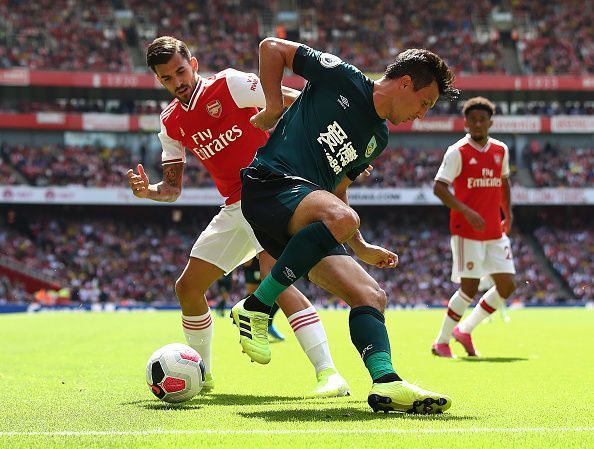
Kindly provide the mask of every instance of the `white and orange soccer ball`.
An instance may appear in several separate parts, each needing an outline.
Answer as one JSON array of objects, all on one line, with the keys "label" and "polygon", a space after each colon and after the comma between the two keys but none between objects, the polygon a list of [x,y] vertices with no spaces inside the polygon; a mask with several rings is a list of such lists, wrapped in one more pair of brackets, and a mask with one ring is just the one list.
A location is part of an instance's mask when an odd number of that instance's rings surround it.
[{"label": "white and orange soccer ball", "polygon": [[149,387],[156,397],[166,402],[175,403],[188,401],[200,392],[203,386],[205,373],[205,365],[199,353],[189,346],[178,343],[166,345],[154,352],[149,358],[146,369],[146,380]]}]

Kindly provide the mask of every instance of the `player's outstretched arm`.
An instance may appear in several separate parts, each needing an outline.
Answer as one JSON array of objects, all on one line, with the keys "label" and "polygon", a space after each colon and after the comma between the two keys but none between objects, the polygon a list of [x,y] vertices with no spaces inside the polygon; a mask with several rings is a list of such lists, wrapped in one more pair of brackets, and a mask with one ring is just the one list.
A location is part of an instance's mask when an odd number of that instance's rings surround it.
[{"label": "player's outstretched arm", "polygon": [[260,43],[259,50],[259,75],[266,101],[266,107],[257,114],[252,117],[250,121],[255,127],[266,130],[274,127],[284,112],[285,105],[283,101],[283,92],[281,85],[284,69],[287,67],[292,70],[294,56],[297,49],[300,45],[299,43],[276,38],[266,38]]},{"label": "player's outstretched arm", "polygon": [[134,195],[139,198],[147,198],[155,201],[166,202],[175,202],[181,193],[183,177],[183,163],[179,163],[167,164],[163,166],[163,180],[159,183],[150,185],[148,177],[141,163],[137,165],[138,174],[134,173],[133,169],[129,169],[127,173],[128,181],[130,187]]}]

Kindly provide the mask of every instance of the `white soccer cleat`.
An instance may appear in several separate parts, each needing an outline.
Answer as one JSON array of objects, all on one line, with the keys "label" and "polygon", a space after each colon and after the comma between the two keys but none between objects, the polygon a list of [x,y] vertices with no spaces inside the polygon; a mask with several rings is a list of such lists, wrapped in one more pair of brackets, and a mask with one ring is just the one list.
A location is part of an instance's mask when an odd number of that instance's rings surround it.
[{"label": "white soccer cleat", "polygon": [[329,368],[319,372],[317,375],[317,384],[315,389],[309,393],[305,395],[305,398],[318,398],[337,397],[341,397],[350,395],[350,389],[345,379],[333,368]]}]

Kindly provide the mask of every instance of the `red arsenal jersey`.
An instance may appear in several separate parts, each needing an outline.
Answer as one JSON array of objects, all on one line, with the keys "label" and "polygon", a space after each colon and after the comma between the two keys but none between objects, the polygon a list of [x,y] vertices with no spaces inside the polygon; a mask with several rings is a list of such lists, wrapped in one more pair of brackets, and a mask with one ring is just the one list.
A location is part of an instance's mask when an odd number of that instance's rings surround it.
[{"label": "red arsenal jersey", "polygon": [[509,177],[509,161],[508,148],[504,143],[490,137],[483,148],[468,135],[466,136],[448,148],[435,179],[453,185],[455,197],[480,214],[485,221],[485,227],[482,233],[473,228],[461,213],[452,209],[450,213],[450,230],[453,235],[458,235],[465,238],[481,241],[499,239],[502,235],[500,206],[502,201],[502,178]]},{"label": "red arsenal jersey", "polygon": [[163,164],[185,162],[185,153],[186,149],[199,159],[209,172],[222,196],[226,197],[226,205],[239,201],[241,185],[240,170],[250,164],[258,148],[264,145],[268,137],[268,133],[253,126],[248,120],[261,108],[265,107],[265,98],[257,75],[242,72],[232,69],[228,69],[208,78],[200,78],[188,104],[184,104],[177,97],[164,109],[160,116],[161,128],[159,135],[163,149],[162,156]]}]

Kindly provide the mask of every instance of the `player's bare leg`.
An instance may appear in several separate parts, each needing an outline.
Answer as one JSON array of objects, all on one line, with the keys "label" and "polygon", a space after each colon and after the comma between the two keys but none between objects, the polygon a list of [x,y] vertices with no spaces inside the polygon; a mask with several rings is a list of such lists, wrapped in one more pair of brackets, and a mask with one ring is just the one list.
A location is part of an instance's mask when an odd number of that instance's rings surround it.
[{"label": "player's bare leg", "polygon": [[451,407],[451,400],[448,396],[422,389],[403,381],[395,372],[392,366],[390,344],[384,322],[383,314],[387,301],[385,293],[371,276],[356,262],[351,257],[335,255],[324,258],[309,272],[309,278],[319,286],[344,300],[352,307],[349,322],[352,342],[358,349],[373,380],[373,385],[367,401],[374,411],[394,411],[429,414],[440,413]]},{"label": "player's bare leg", "polygon": [[181,275],[176,282],[175,289],[182,311],[182,326],[187,343],[201,355],[205,365],[205,389],[213,389],[214,383],[211,367],[211,355],[213,331],[213,325],[209,307],[205,295],[209,287],[218,279],[224,275],[224,271],[215,265],[201,259],[191,257]]}]

